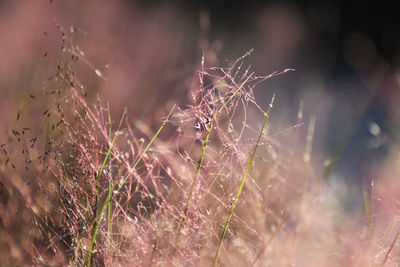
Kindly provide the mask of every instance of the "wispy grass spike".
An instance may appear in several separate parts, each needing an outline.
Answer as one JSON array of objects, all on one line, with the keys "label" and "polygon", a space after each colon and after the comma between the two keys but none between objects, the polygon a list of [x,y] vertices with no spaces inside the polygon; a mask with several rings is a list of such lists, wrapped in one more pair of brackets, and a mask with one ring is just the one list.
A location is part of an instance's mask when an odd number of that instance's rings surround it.
[{"label": "wispy grass spike", "polygon": [[218,248],[215,257],[214,256],[213,266],[217,266],[219,256],[221,251],[223,242],[230,222],[235,208],[244,185],[247,175],[254,160],[255,154],[261,139],[263,136],[263,132],[267,121],[271,110],[273,106],[275,95],[274,95],[269,105],[268,111],[264,113],[264,120],[259,133],[256,143],[246,169],[244,173],[239,187],[234,201],[232,205],[224,226],[220,239]]}]

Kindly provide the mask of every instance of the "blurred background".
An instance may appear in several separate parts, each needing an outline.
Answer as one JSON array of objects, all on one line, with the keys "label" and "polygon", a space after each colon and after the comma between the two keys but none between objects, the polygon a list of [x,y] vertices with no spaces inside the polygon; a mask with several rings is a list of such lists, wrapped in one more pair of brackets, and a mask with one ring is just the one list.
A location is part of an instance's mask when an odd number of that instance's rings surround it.
[{"label": "blurred background", "polygon": [[[400,195],[395,178],[398,174],[398,151],[400,111],[400,26],[396,7],[382,1],[170,1],[153,0],[133,1],[76,1],[0,1],[0,122],[4,130],[21,110],[21,120],[36,120],[24,113],[24,101],[30,94],[39,93],[50,75],[55,75],[57,62],[62,55],[62,42],[58,25],[74,32],[74,41],[85,54],[76,72],[91,97],[98,95],[105,102],[109,102],[116,119],[126,105],[131,117],[157,124],[164,113],[166,103],[191,104],[190,88],[197,75],[203,53],[206,66],[226,66],[251,49],[255,49],[247,61],[258,75],[264,75],[290,67],[297,70],[264,82],[255,89],[256,99],[260,105],[266,105],[274,93],[277,98],[271,116],[271,133],[289,130],[279,135],[280,141],[289,147],[293,141],[290,132],[298,131],[304,144],[310,118],[315,115],[316,120],[312,159],[315,172],[330,183],[337,182],[343,185],[341,195],[349,212],[363,204],[361,191],[373,181],[381,181],[375,188],[389,197]],[[102,79],[95,74],[95,69],[102,70]],[[292,128],[300,122],[305,122],[301,128]],[[260,115],[253,120],[259,123]]]}]

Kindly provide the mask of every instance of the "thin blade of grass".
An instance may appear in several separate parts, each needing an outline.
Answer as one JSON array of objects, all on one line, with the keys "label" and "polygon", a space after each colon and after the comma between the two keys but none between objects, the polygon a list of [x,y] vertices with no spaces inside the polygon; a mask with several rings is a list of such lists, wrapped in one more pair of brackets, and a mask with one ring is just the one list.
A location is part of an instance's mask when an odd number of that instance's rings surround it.
[{"label": "thin blade of grass", "polygon": [[400,230],[398,230],[395,236],[395,237],[392,242],[390,247],[385,256],[384,259],[381,264],[382,267],[384,266],[389,258],[389,256],[394,247],[397,240],[400,234]]},{"label": "thin blade of grass", "polygon": [[[127,180],[132,174],[131,171],[124,179],[123,181],[119,183],[119,186],[114,193],[114,190],[118,183],[113,184],[111,191],[115,194],[108,194],[106,199],[103,204],[101,208],[100,214],[96,218],[95,226],[93,229],[91,242],[87,253],[85,257],[83,266],[87,266],[90,258],[90,266],[92,266],[93,251],[99,228],[101,222],[107,209],[113,198],[122,188]],[[174,109],[175,109],[176,105],[174,105],[167,117],[162,124],[145,149],[137,160],[132,169],[133,171],[141,161],[143,157],[157,138],[160,133],[171,116]],[[113,145],[116,137],[115,135],[112,143]]]},{"label": "thin blade of grass", "polygon": [[271,110],[274,102],[275,94],[272,99],[268,109],[264,116],[264,120],[261,129],[251,156],[246,169],[243,176],[239,187],[234,201],[232,205],[226,221],[221,235],[219,245],[213,262],[213,266],[216,266],[218,261],[219,256],[226,233],[232,216],[240,195],[242,190],[243,189],[246,178],[254,159],[254,157],[260,141],[263,135],[263,132]]},{"label": "thin blade of grass", "polygon": [[272,242],[276,236],[277,236],[281,229],[286,223],[289,219],[290,218],[290,214],[289,213],[279,225],[275,231],[270,237],[263,248],[261,250],[250,266],[251,267],[255,265],[256,263],[261,257],[264,253],[265,251]]},{"label": "thin blade of grass", "polygon": [[[98,222],[97,217],[97,213],[99,209],[98,205],[99,201],[99,179],[110,156],[115,142],[118,135],[117,133],[122,125],[123,120],[125,116],[126,113],[125,110],[121,117],[117,130],[112,140],[109,144],[109,148],[104,159],[102,164],[99,170],[98,171],[96,178],[96,195],[95,204],[94,215],[93,228],[92,237],[97,235],[98,227],[100,222]],[[95,243],[95,239],[92,239],[92,240],[89,246],[88,252],[84,260],[84,265],[85,267],[88,263],[89,258],[91,262],[90,266],[91,264],[92,266],[92,260],[93,260],[92,256],[94,248]],[[111,138],[111,135],[109,135],[109,138]]]},{"label": "thin blade of grass", "polygon": [[[112,205],[108,205],[108,209],[107,226],[107,233],[108,237],[106,245],[106,246],[107,251],[110,247],[111,243],[110,238],[111,240],[111,225]],[[111,195],[110,197],[111,199],[113,193],[112,188],[112,155],[110,155],[109,160],[109,176],[110,178],[108,182],[108,190],[109,190],[108,194]],[[109,103],[107,103],[108,116],[109,126],[109,135],[111,138],[112,132],[112,124],[110,110]]]},{"label": "thin blade of grass", "polygon": [[[206,136],[204,140],[201,153],[200,158],[196,167],[195,177],[192,183],[190,188],[188,197],[186,202],[183,216],[181,219],[180,224],[178,230],[178,234],[176,240],[178,244],[181,233],[181,231],[186,221],[187,216],[193,196],[194,189],[197,183],[201,167],[204,159],[206,148],[207,147],[210,135],[213,125],[213,123],[217,117],[218,114],[222,112],[222,111],[232,100],[249,80],[253,76],[252,72],[245,80],[236,90],[230,97],[217,111],[210,120],[208,124],[208,128]],[[172,256],[172,261],[175,256],[176,252],[176,246]]]}]

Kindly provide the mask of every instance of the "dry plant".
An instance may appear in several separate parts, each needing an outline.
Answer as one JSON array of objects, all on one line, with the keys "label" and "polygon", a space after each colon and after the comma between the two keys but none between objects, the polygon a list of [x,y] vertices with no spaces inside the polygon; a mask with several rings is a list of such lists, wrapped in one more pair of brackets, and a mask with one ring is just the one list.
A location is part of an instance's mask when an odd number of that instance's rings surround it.
[{"label": "dry plant", "polygon": [[[192,102],[184,107],[164,107],[165,116],[156,132],[150,126],[137,120],[133,126],[126,111],[118,122],[112,121],[111,109],[98,98],[93,104],[73,70],[76,62],[83,61],[102,79],[104,74],[86,61],[83,53],[69,36],[73,31],[67,32],[59,26],[62,37],[64,56],[57,65],[56,73],[39,93],[26,95],[31,102],[44,104],[47,108],[40,110],[42,125],[23,125],[22,114],[18,112],[14,129],[9,129],[9,137],[1,145],[3,151],[0,190],[2,205],[0,209],[1,222],[3,229],[11,229],[16,217],[22,216],[27,232],[18,230],[0,232],[9,238],[10,256],[4,265],[22,265],[30,260],[36,265],[109,266],[188,266],[211,265],[232,266],[363,266],[398,262],[394,253],[399,232],[395,230],[397,222],[391,228],[375,230],[372,207],[375,196],[366,189],[365,196],[366,221],[355,222],[342,211],[334,196],[335,191],[329,188],[311,166],[313,136],[315,128],[315,117],[310,120],[307,137],[303,142],[304,156],[293,155],[291,148],[279,142],[277,136],[266,123],[272,107],[270,100],[255,102],[254,91],[260,82],[292,70],[288,69],[268,75],[256,76],[246,64],[250,51],[226,67],[207,67],[203,57],[198,74],[198,79],[191,91]],[[385,230],[385,237],[377,238]],[[360,231],[368,226],[369,232]],[[31,113],[39,112],[32,107]],[[250,115],[261,120],[250,119]]]}]

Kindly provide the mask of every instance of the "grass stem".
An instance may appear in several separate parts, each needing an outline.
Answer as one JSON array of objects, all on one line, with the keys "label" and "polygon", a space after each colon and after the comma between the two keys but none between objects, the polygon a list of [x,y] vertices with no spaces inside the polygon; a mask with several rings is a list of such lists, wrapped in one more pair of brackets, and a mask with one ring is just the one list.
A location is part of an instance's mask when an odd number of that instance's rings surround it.
[{"label": "grass stem", "polygon": [[244,173],[239,187],[234,201],[232,205],[224,226],[220,239],[218,248],[213,262],[213,266],[217,266],[218,260],[222,246],[228,227],[235,208],[242,190],[248,173],[253,162],[256,151],[261,139],[263,136],[263,132],[267,121],[269,116],[270,111],[272,108],[275,96],[274,95],[267,111],[264,115],[264,120],[261,129],[251,156],[246,169]]},{"label": "grass stem", "polygon": [[[120,182],[118,188],[114,193],[114,190],[118,183],[114,183],[111,190],[113,193],[109,193],[106,198],[102,206],[99,214],[96,218],[94,224],[92,235],[91,243],[90,243],[88,251],[85,257],[83,266],[88,266],[89,261],[90,259],[90,266],[92,266],[93,260],[93,252],[100,224],[103,218],[105,213],[113,198],[121,190],[128,178],[132,175],[133,171],[138,165],[141,161],[143,157],[157,138],[160,133],[171,116],[174,109],[175,109],[175,105],[174,105],[167,117],[162,124],[145,149],[137,160],[132,168],[131,172]],[[104,168],[105,162],[107,162],[111,150],[116,138],[116,134],[110,146],[109,153],[107,153],[106,157],[103,163],[101,170]],[[122,119],[120,123],[121,126]]]},{"label": "grass stem", "polygon": [[[199,176],[200,171],[204,158],[206,149],[209,139],[213,124],[218,115],[233,99],[253,75],[253,73],[248,76],[245,80],[235,91],[229,98],[216,112],[208,123],[208,127],[206,136],[203,143],[200,158],[196,167],[196,171],[194,179],[190,187],[189,194],[186,202],[183,216],[181,219],[178,231],[177,239],[176,243],[180,242],[179,241],[180,235],[181,235],[181,231],[185,223],[191,203],[193,197],[193,193]],[[172,261],[176,253],[178,243],[176,245],[172,257]]]}]

